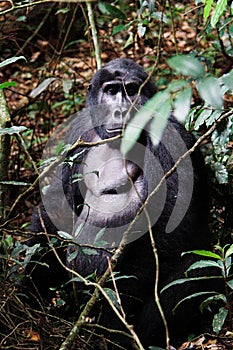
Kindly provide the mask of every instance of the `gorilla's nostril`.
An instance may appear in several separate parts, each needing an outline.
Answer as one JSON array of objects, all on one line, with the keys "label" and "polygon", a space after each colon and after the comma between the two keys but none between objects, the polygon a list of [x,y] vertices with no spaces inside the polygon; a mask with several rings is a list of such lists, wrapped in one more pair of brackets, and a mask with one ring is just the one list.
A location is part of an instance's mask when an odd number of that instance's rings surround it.
[{"label": "gorilla's nostril", "polygon": [[115,110],[113,114],[114,118],[119,119],[122,117],[122,112],[119,110]]}]

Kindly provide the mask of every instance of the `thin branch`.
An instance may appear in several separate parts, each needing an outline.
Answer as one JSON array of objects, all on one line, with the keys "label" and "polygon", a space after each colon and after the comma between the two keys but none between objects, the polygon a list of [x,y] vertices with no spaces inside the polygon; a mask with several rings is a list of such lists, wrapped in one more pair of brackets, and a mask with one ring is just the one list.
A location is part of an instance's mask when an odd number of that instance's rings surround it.
[{"label": "thin branch", "polygon": [[[27,8],[27,9],[36,5],[40,5],[46,3],[61,2],[61,0],[37,0],[39,1],[29,2],[25,4],[18,5],[14,5],[13,1],[9,1],[11,5],[11,7],[7,9],[0,12],[0,16],[3,15],[4,15],[12,11],[20,9]],[[74,3],[83,2],[87,2],[87,0],[66,0],[62,0],[63,3],[67,2],[68,3]],[[88,0],[90,2],[94,2],[97,0]]]},{"label": "thin branch", "polygon": [[95,24],[94,15],[91,3],[90,1],[87,1],[87,5],[88,15],[89,20],[91,29],[93,42],[95,51],[96,61],[97,65],[97,69],[100,69],[102,64],[101,61],[100,50],[98,41],[97,32]]},{"label": "thin branch", "polygon": [[[10,218],[15,208],[22,199],[28,194],[35,189],[35,188],[40,180],[44,178],[48,173],[50,171],[51,171],[64,160],[64,154],[62,154],[55,159],[36,179],[30,186],[26,191],[19,195],[11,207],[8,213],[7,218],[8,219]],[[111,142],[117,139],[121,138],[121,134],[116,136],[108,139],[102,140],[95,142],[86,142],[84,141],[80,138],[68,149],[66,155],[70,154],[74,150],[79,147],[91,147],[100,145],[106,143]]]},{"label": "thin branch", "polygon": [[69,334],[58,350],[66,350],[70,349],[76,337],[83,326],[86,322],[86,318],[89,314],[94,305],[99,299],[99,290],[108,302],[114,312],[132,335],[134,341],[132,344],[133,348],[137,350],[145,350],[141,343],[137,335],[134,330],[132,325],[129,325],[125,319],[118,310],[117,308],[108,296],[103,287],[108,278],[111,276],[111,272],[115,269],[116,264],[124,249],[127,237],[123,236],[122,240],[119,247],[114,254],[109,262],[109,266],[106,270],[102,277],[99,279],[98,283],[90,282],[76,271],[71,269],[64,264],[60,258],[50,239],[48,234],[39,208],[38,211],[41,225],[45,233],[49,243],[57,259],[63,268],[67,271],[73,275],[77,276],[86,286],[94,286],[95,288],[94,292],[73,327]]}]

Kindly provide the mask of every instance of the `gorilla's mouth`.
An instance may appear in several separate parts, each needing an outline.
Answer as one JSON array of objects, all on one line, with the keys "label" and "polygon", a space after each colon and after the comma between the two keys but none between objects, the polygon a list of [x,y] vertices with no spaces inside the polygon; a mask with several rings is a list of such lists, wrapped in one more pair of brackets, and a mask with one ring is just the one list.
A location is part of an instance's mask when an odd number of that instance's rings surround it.
[{"label": "gorilla's mouth", "polygon": [[119,135],[117,134],[122,134],[123,129],[122,124],[114,124],[110,126],[106,126],[105,131],[106,129],[106,132],[112,136]]},{"label": "gorilla's mouth", "polygon": [[120,128],[114,128],[112,129],[106,129],[107,133],[111,134],[116,133],[122,133],[122,130],[124,129]]},{"label": "gorilla's mouth", "polygon": [[128,182],[117,187],[113,188],[108,188],[107,190],[107,188],[102,191],[101,190],[101,195],[117,195],[125,193],[128,193],[132,187],[131,183],[128,180]]}]

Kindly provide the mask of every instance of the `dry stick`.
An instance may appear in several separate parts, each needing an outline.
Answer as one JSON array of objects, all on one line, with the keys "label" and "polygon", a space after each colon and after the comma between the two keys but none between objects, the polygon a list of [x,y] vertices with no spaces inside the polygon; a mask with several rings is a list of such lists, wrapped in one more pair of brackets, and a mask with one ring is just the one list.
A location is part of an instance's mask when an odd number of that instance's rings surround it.
[{"label": "dry stick", "polygon": [[[14,10],[26,8],[28,9],[28,8],[36,5],[40,5],[46,3],[61,2],[61,0],[42,0],[34,1],[29,3],[29,2],[25,4],[19,5],[14,5],[13,1],[11,0],[10,1],[11,7],[5,10],[1,11],[0,10],[0,15],[3,15]],[[62,0],[63,3],[67,2],[68,3],[88,2],[85,0]],[[94,2],[97,0],[89,0],[89,2]]]},{"label": "dry stick", "polygon": [[232,115],[233,111],[232,109],[224,114],[213,124],[211,128],[196,141],[192,148],[191,148],[186,152],[177,160],[172,168],[162,177],[160,181],[155,188],[150,194],[137,213],[134,219],[130,224],[128,228],[124,234],[128,234],[139,217],[142,211],[144,210],[148,222],[148,226],[151,242],[152,247],[156,263],[156,274],[154,292],[155,290],[155,300],[163,321],[165,328],[167,349],[171,348],[169,344],[170,342],[168,328],[167,323],[160,301],[158,293],[159,271],[159,261],[156,246],[151,228],[151,223],[150,218],[146,209],[147,204],[148,205],[149,201],[154,194],[158,191],[166,179],[176,170],[178,166],[181,162],[183,160],[193,152],[202,142],[206,138],[213,132],[218,124],[224,119]]},{"label": "dry stick", "polygon": [[35,30],[33,32],[31,36],[27,39],[23,45],[17,52],[16,56],[17,56],[22,53],[23,53],[24,50],[27,46],[32,40],[39,32],[42,27],[47,19],[51,14],[52,10],[55,6],[55,4],[48,10],[50,11],[46,11],[46,13],[43,19],[39,24]]},{"label": "dry stick", "polygon": [[[56,166],[60,164],[60,162],[64,159],[64,155],[62,154],[55,159],[55,161],[50,164],[36,179],[30,186],[26,191],[19,195],[11,207],[8,213],[7,218],[8,220],[12,214],[15,208],[22,199],[33,190],[34,190],[40,180],[45,176],[46,176],[49,171],[53,170]],[[84,141],[80,138],[69,148],[66,155],[67,155],[79,147],[91,147],[100,145],[106,143],[111,142],[121,137],[122,136],[118,135],[116,136],[108,139],[102,140],[95,142],[86,142]]]},{"label": "dry stick", "polygon": [[116,307],[108,296],[104,289],[102,288],[106,281],[111,275],[111,273],[115,268],[117,262],[124,249],[127,236],[123,236],[123,238],[118,248],[112,257],[109,263],[109,266],[106,270],[103,276],[99,279],[98,283],[90,282],[81,275],[75,271],[66,266],[61,260],[56,250],[51,242],[48,234],[39,208],[38,211],[41,224],[50,245],[56,257],[63,268],[70,273],[76,276],[87,286],[94,286],[95,288],[94,292],[78,319],[75,323],[72,329],[67,337],[58,350],[66,350],[70,348],[75,338],[86,321],[85,321],[91,310],[94,305],[99,298],[99,291],[103,294],[115,313],[132,335],[133,338],[136,344],[132,344],[133,348],[137,350],[144,350],[144,349],[137,335],[134,330],[132,325],[129,325],[125,319],[120,313]]},{"label": "dry stick", "polygon": [[101,61],[100,50],[97,36],[97,32],[94,19],[94,16],[91,3],[90,1],[87,1],[87,4],[88,16],[91,28],[92,36],[95,52],[96,57],[97,69],[100,69],[101,67]]},{"label": "dry stick", "polygon": [[[120,245],[112,257],[110,261],[110,266],[106,271],[97,284],[85,281],[84,283],[89,286],[91,285],[96,287],[94,292],[92,296],[86,305],[85,308],[66,339],[61,346],[59,350],[67,350],[72,344],[76,336],[79,332],[81,328],[84,323],[86,318],[99,297],[99,289],[106,298],[117,315],[123,323],[131,333],[136,342],[140,349],[144,349],[138,337],[134,331],[132,326],[127,324],[106,294],[102,287],[114,269],[119,258],[124,250],[125,246],[127,242],[127,236],[142,211],[146,206],[153,195],[158,191],[160,187],[169,175],[170,175],[174,172],[179,164],[183,160],[195,150],[205,138],[211,134],[215,129],[217,124],[232,114],[232,111],[229,111],[216,121],[210,129],[203,135],[198,139],[192,148],[187,151],[184,155],[180,157],[174,165],[163,177],[154,190],[149,196],[124,234]],[[162,317],[166,330],[166,334],[167,348],[169,348],[169,338],[168,329],[165,317],[162,308],[160,304],[158,293],[158,277],[159,269],[156,269],[155,294],[156,303],[158,307]],[[157,251],[152,232],[151,225],[149,225],[149,232],[156,263],[159,264]],[[55,250],[53,250],[60,262],[66,270],[68,269],[60,260]],[[71,270],[73,274],[75,274],[79,276],[76,272]],[[150,219],[151,218],[147,217],[149,224],[150,224]]]}]

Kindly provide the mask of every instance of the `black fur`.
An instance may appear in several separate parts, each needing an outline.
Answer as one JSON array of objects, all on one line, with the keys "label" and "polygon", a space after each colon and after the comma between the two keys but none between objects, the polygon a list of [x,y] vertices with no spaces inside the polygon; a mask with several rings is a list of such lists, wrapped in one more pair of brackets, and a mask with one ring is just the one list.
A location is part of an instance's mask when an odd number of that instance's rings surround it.
[{"label": "black fur", "polygon": [[[179,182],[178,173],[174,172],[167,180],[166,184],[167,188],[166,203],[159,218],[153,226],[153,233],[159,257],[159,290],[172,280],[184,277],[184,272],[194,259],[189,256],[181,258],[181,252],[197,249],[209,249],[209,238],[207,225],[208,215],[208,193],[203,158],[197,149],[191,156],[194,183],[191,202],[183,219],[171,233],[166,233],[166,227],[176,202],[176,197],[179,193]],[[162,320],[154,300],[154,289],[156,265],[148,233],[127,245],[123,254],[117,264],[116,270],[122,276],[132,276],[127,279],[118,279],[117,284],[128,322],[134,325],[137,332],[145,347],[152,345],[165,345],[164,328]],[[194,331],[200,320],[200,316],[197,301],[186,302],[178,308],[174,315],[172,311],[175,305],[183,298],[193,293],[211,288],[207,284],[200,282],[170,288],[159,296],[168,322],[172,343],[187,335],[189,331]],[[168,143],[172,149],[178,147],[173,131],[177,131],[188,149],[192,146],[195,140],[172,116],[169,122],[165,145],[162,141],[156,149],[152,145],[149,134],[144,130],[138,142],[145,146],[153,156],[154,160],[142,154],[139,163],[143,166],[142,181],[142,197],[146,197],[148,193],[147,185],[151,178],[161,177],[157,172],[154,161],[158,161],[164,174],[173,166],[174,161],[167,147]],[[100,96],[106,102],[109,94],[111,99],[115,99],[115,91],[104,91],[103,84],[112,81],[124,82],[127,88],[127,81],[137,82],[139,87],[147,78],[145,70],[130,59],[117,59],[110,62],[96,73],[90,85],[87,100],[87,106],[90,110],[90,118],[95,118],[92,107],[98,105]],[[72,183],[72,176],[80,172],[81,165],[91,150],[87,148],[76,160],[72,167],[68,163],[63,166],[62,177],[64,191],[71,206],[75,208],[77,219],[76,227],[83,220],[82,215],[84,198],[87,190],[81,187],[80,183]],[[107,258],[111,257],[112,253],[99,248],[93,249],[93,255],[85,255],[82,250],[78,250],[76,260],[67,264],[81,274],[87,276],[96,271],[97,275],[103,274],[107,267]],[[103,310],[99,322],[109,328],[116,328],[126,330],[108,306],[106,302],[101,300],[92,312],[98,321],[98,311]],[[115,134],[108,135],[108,129],[112,127],[117,132],[120,122],[109,124],[108,120],[104,119],[104,123],[85,132],[82,138],[91,142],[95,137],[102,139],[107,138]],[[49,256],[51,269],[34,276],[38,288],[43,290],[44,296],[48,296],[48,285],[45,285],[44,273],[52,276],[47,278],[47,282],[60,282],[60,276],[54,275],[53,271],[54,265],[58,265],[57,260]],[[129,211],[125,210],[120,217],[99,219],[100,225],[111,227],[122,225],[131,220],[137,211],[129,205]],[[60,213],[61,219],[66,216],[61,203],[56,198],[57,178],[55,176],[46,195],[51,204],[54,213]],[[143,88],[137,105],[142,105],[156,93],[156,87],[149,79]],[[80,135],[80,117],[75,119],[68,133],[67,143],[74,143]],[[49,218],[42,203],[40,209],[42,218],[49,234],[56,234],[57,229]],[[36,209],[32,219],[32,231],[37,232],[43,231],[40,218]],[[181,170],[182,177],[187,179],[187,184],[190,175],[184,166]],[[33,244],[37,242],[45,243],[40,236],[35,236],[29,243]],[[123,103],[129,98],[122,87],[121,94]],[[103,109],[106,119],[111,111],[111,106]],[[120,343],[131,350],[131,345],[120,338]],[[81,234],[87,237],[92,234],[87,229]],[[91,220],[96,218],[87,217],[87,225],[91,226]],[[68,258],[72,252],[74,248],[68,248]],[[120,145],[116,145],[109,148],[110,152]],[[74,151],[72,155],[80,153],[80,148]],[[96,150],[96,159],[100,151],[98,146]],[[77,286],[80,290],[85,289],[81,284]],[[88,111],[84,111],[82,115],[87,116]],[[112,173],[109,177],[119,176]],[[73,234],[71,225],[69,234]],[[149,174],[147,179],[144,174]]]}]

